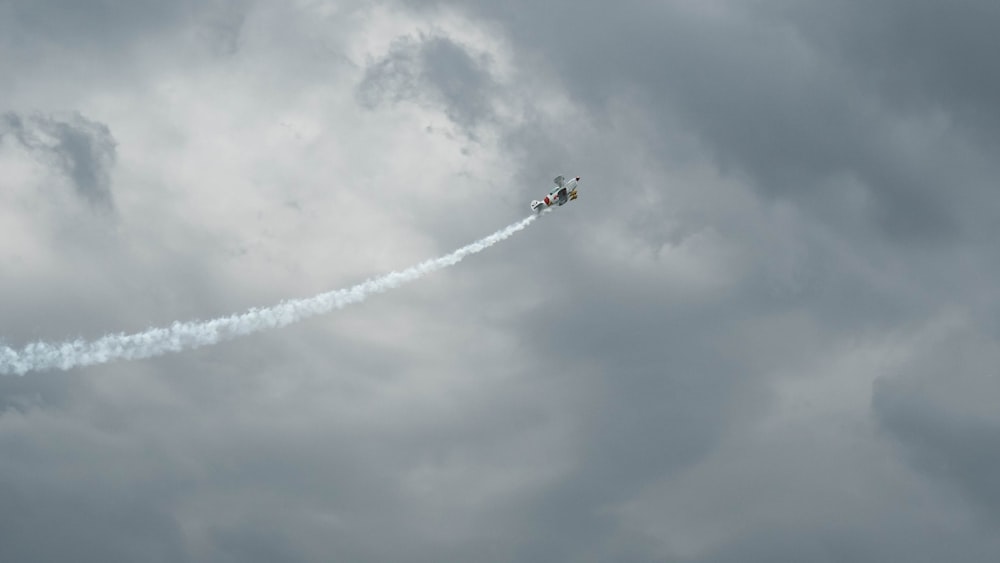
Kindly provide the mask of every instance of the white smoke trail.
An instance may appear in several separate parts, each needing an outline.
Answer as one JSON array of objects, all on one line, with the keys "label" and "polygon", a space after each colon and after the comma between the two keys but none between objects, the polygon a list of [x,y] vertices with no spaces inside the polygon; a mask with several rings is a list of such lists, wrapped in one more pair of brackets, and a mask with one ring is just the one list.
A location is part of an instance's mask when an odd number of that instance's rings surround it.
[{"label": "white smoke trail", "polygon": [[110,334],[90,342],[79,340],[58,343],[34,342],[19,350],[0,346],[0,374],[12,374],[23,375],[28,372],[52,369],[68,369],[119,360],[135,360],[209,345],[267,329],[282,327],[309,317],[322,314],[365,300],[368,296],[395,288],[457,263],[466,257],[480,252],[508,238],[530,225],[538,216],[533,215],[446,255],[428,260],[404,270],[373,278],[349,288],[331,291],[309,298],[286,301],[274,306],[260,309],[255,308],[243,313],[206,321],[175,322],[167,328],[154,328],[134,334]]}]

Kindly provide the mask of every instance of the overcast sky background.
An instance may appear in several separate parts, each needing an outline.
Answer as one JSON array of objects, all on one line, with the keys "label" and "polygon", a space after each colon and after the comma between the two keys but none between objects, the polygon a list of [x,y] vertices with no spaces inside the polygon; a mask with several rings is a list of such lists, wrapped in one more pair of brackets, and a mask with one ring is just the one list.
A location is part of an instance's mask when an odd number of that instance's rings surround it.
[{"label": "overcast sky background", "polygon": [[101,335],[226,314],[340,287],[444,253],[520,219],[557,174],[582,175],[580,199],[491,250],[412,285],[324,317],[209,348],[143,361],[0,378],[0,561],[666,561],[677,562],[864,561],[991,562],[1000,559],[999,256],[1000,4],[992,0],[530,1],[212,1],[6,0],[0,8],[0,337],[7,345]]}]

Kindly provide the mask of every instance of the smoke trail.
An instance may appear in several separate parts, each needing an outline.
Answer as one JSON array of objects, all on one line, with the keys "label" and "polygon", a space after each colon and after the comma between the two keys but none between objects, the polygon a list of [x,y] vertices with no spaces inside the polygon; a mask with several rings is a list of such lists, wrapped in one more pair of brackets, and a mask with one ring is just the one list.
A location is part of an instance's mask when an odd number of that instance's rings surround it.
[{"label": "smoke trail", "polygon": [[466,257],[480,252],[508,238],[530,225],[538,216],[533,215],[446,255],[428,260],[404,270],[373,278],[349,288],[331,291],[310,298],[285,301],[273,306],[206,321],[175,322],[167,328],[154,328],[134,334],[110,334],[90,342],[80,340],[58,343],[34,342],[18,351],[9,347],[0,347],[0,374],[12,374],[23,375],[27,372],[59,368],[63,370],[118,360],[135,360],[210,345],[267,329],[280,327],[362,301],[372,294],[387,291],[423,277],[432,272],[454,265]]}]

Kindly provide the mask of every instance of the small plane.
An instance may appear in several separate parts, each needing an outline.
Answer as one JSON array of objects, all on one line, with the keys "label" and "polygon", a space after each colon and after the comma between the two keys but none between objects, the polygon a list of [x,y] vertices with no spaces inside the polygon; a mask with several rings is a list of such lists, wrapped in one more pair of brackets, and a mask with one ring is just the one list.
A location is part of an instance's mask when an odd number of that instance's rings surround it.
[{"label": "small plane", "polygon": [[531,202],[531,207],[532,211],[539,213],[543,210],[553,206],[561,206],[570,201],[577,199],[577,184],[580,180],[579,176],[567,182],[564,177],[560,175],[553,180],[557,187],[553,190],[541,200],[535,200]]}]

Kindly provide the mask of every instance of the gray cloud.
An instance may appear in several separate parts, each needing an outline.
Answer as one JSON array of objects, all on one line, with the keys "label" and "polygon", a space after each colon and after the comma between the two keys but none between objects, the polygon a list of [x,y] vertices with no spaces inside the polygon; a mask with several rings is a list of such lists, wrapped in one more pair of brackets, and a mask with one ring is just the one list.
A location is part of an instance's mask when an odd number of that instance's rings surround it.
[{"label": "gray cloud", "polygon": [[994,374],[997,361],[996,335],[966,328],[927,346],[912,362],[902,366],[900,370],[877,381],[873,393],[872,408],[879,425],[894,442],[915,471],[955,492],[993,527],[1000,519],[1000,489],[994,477],[1000,468],[1000,419],[991,403],[1000,391],[1000,386]]},{"label": "gray cloud", "polygon": [[[125,5],[109,0],[95,0],[83,3],[66,0],[16,0],[7,3],[4,28],[30,45],[40,46],[55,44],[83,50],[103,52],[141,39],[147,35],[154,34],[184,22],[194,11],[192,2],[187,1],[164,3],[151,0],[143,0]],[[213,4],[233,3],[227,0]]]},{"label": "gray cloud", "polygon": [[111,171],[116,159],[116,144],[107,125],[89,120],[78,114],[65,118],[39,115],[23,116],[8,111],[0,122],[0,138],[10,137],[41,159],[47,160],[64,173],[71,182],[79,195],[96,206],[109,209],[113,207],[113,198],[111,188]]},{"label": "gray cloud", "polygon": [[994,477],[1000,466],[1000,426],[997,422],[959,413],[942,412],[932,404],[898,391],[884,384],[876,390],[874,407],[881,423],[904,447],[916,468],[932,477],[954,485],[971,504],[979,508],[994,522],[1000,521],[1000,487]]},{"label": "gray cloud", "polygon": [[[1,24],[24,40],[3,68],[23,71],[14,108],[58,90],[60,104],[106,122],[5,114],[4,142],[27,146],[52,173],[65,175],[88,201],[109,190],[113,162],[139,182],[119,204],[125,237],[49,237],[24,211],[20,232],[1,231],[41,257],[1,277],[0,330],[10,344],[224,314],[373,274],[369,264],[397,264],[396,248],[415,243],[421,255],[454,246],[517,217],[557,173],[583,175],[580,200],[462,267],[333,316],[180,355],[0,381],[0,551],[0,558],[231,560],[582,561],[996,561],[998,508],[996,399],[997,279],[996,117],[995,8],[984,2],[684,2],[401,2],[372,11],[346,6],[221,3],[202,11],[186,4],[110,11],[108,3],[20,3]],[[486,132],[477,156],[443,149],[379,113],[400,102],[422,119],[451,121],[469,136]],[[114,51],[135,58],[127,88],[107,74],[83,75],[78,90],[26,61],[106,61]],[[456,210],[454,186],[411,186],[386,180],[397,167],[456,182],[472,195]],[[141,107],[157,101],[168,126],[127,111],[91,113],[117,94]],[[386,56],[331,77],[328,66],[391,40]],[[230,257],[219,248],[259,248],[260,230],[274,238],[273,254]],[[491,47],[448,35],[460,24],[501,39]],[[197,172],[173,176],[213,190],[204,194],[160,179],[171,170]],[[292,193],[299,207],[286,223],[271,219]],[[247,200],[260,208],[255,222],[238,213]],[[495,69],[490,49],[505,49],[503,73]],[[482,177],[500,169],[512,183]],[[418,206],[445,210],[428,220]],[[297,275],[275,275],[275,260]],[[51,45],[80,46],[59,56]]]},{"label": "gray cloud", "polygon": [[913,111],[943,111],[957,120],[964,127],[982,132],[994,141],[1000,117],[993,102],[1000,93],[1000,74],[990,59],[990,53],[1000,47],[994,28],[1000,12],[994,3],[982,0],[963,0],[945,5],[930,1],[904,2],[893,0],[881,0],[870,3],[848,3],[836,6],[813,3],[772,2],[773,9],[800,28],[803,35],[826,52],[850,65],[875,89],[901,109]]},{"label": "gray cloud", "polygon": [[[538,312],[542,319],[526,325],[531,341],[553,356],[551,370],[583,364],[608,377],[603,386],[583,377],[583,387],[604,389],[603,407],[590,412],[590,455],[564,483],[568,493],[539,501],[535,529],[555,520],[567,526],[532,543],[534,560],[565,560],[606,549],[616,558],[633,551],[616,543],[629,534],[601,517],[611,507],[706,461],[707,452],[738,447],[724,442],[739,425],[751,425],[775,406],[770,389],[774,371],[794,371],[806,382],[823,369],[824,350],[929,322],[949,307],[996,309],[989,301],[994,292],[978,282],[994,275],[996,263],[978,242],[996,237],[997,205],[991,183],[997,172],[989,138],[997,131],[982,100],[991,98],[993,69],[980,63],[994,37],[983,31],[997,24],[992,9],[971,1],[948,7],[884,2],[873,9],[861,4],[771,3],[761,10],[724,4],[702,10],[687,3],[619,4],[614,11],[577,3],[445,3],[502,27],[525,57],[537,57],[600,124],[626,99],[652,126],[644,157],[661,164],[664,176],[690,151],[690,137],[724,176],[752,188],[756,196],[742,213],[716,217],[726,195],[706,184],[695,197],[687,189],[635,178],[634,171],[575,138],[574,150],[592,155],[582,175],[613,193],[599,204],[608,215],[631,213],[614,200],[632,198],[642,221],[620,226],[640,243],[667,251],[683,247],[685,226],[665,227],[694,217],[740,243],[740,254],[755,262],[728,293],[688,314],[670,305],[670,290],[630,286],[607,265],[573,268],[585,254],[568,250],[571,259],[552,258],[550,286],[570,288],[566,302]],[[876,424],[903,445],[905,467],[933,477],[915,488],[938,491],[942,482],[989,506],[994,425],[964,423],[934,415],[934,407],[900,398],[888,387],[876,387],[874,409],[860,418],[829,420],[819,424]],[[880,500],[874,513],[900,521],[899,529],[884,537],[799,507],[810,525],[749,526],[752,531],[693,560],[853,559],[874,561],[898,558],[935,561],[934,539],[915,547],[908,538],[930,524],[898,515],[890,500]],[[545,162],[572,160],[550,123],[515,131],[510,144],[525,151],[526,177],[537,177]],[[968,561],[989,561],[998,547],[972,523],[956,531],[934,530],[925,536],[965,546],[947,555]],[[762,230],[758,204],[770,210],[786,204],[803,223],[776,226],[774,240]],[[810,335],[768,321],[774,315],[795,315],[798,310],[817,323],[818,332]],[[798,280],[768,269],[780,261],[784,240],[801,246],[803,252],[788,257]],[[961,357],[947,354],[936,379],[953,372]],[[787,462],[785,454],[749,456],[777,467]],[[998,335],[993,322],[977,325],[992,343]],[[811,472],[809,490],[823,490],[824,475]],[[614,131],[609,127],[602,150],[615,152]],[[566,235],[598,227],[582,224],[566,226]],[[970,387],[993,398],[997,390],[979,383]],[[752,345],[739,326],[758,327]],[[841,456],[865,464],[858,451],[842,451]],[[945,27],[928,31],[936,17],[946,18]],[[656,551],[640,551],[639,559],[657,559]],[[662,196],[643,200],[643,189]],[[952,511],[944,502],[928,510]],[[817,442],[812,451],[834,446]]]},{"label": "gray cloud", "polygon": [[[929,49],[957,60],[972,53],[961,22],[973,20],[979,1],[941,8],[955,20],[954,32],[938,29],[919,44],[935,10],[924,3],[912,11],[890,2],[879,3],[873,18],[868,6],[850,4],[835,8],[812,3],[795,3],[794,9],[757,12],[734,8],[701,11],[681,2],[652,5],[626,2],[610,12],[584,3],[548,3],[543,7],[527,2],[500,6],[487,3],[461,3],[462,7],[502,24],[523,51],[542,53],[570,92],[597,112],[614,96],[634,90],[664,135],[679,121],[703,140],[723,169],[745,174],[762,195],[792,200],[811,209],[819,219],[841,224],[857,211],[846,200],[853,184],[865,194],[862,211],[873,228],[894,240],[951,240],[970,225],[976,211],[950,196],[958,189],[970,201],[980,200],[988,188],[974,176],[948,174],[972,161],[993,160],[973,143],[966,154],[954,151],[955,131],[934,121],[936,107],[959,111],[970,100],[991,99],[991,72],[975,81],[972,70],[957,84],[941,76],[944,68],[993,68],[975,63],[949,65],[934,56],[926,71],[912,70],[907,74],[935,76],[938,84],[950,83],[958,91],[950,95],[944,87],[934,90],[937,104],[923,113],[900,101],[900,95],[872,80],[870,60],[887,51],[895,56],[884,67],[922,69],[921,53]],[[847,58],[822,40],[832,37],[851,45],[856,58]],[[863,34],[870,45],[866,48],[849,39],[852,33]],[[907,42],[921,45],[921,50],[905,55]],[[973,37],[987,37],[980,25],[972,25]],[[911,92],[928,92],[914,77]]]},{"label": "gray cloud", "polygon": [[491,98],[494,84],[488,69],[490,62],[487,56],[476,56],[461,45],[446,37],[430,36],[417,39],[405,38],[396,40],[390,52],[382,59],[374,62],[366,69],[364,77],[357,90],[360,103],[369,108],[375,108],[379,103],[409,101],[440,103],[450,119],[468,131],[492,115]]}]

